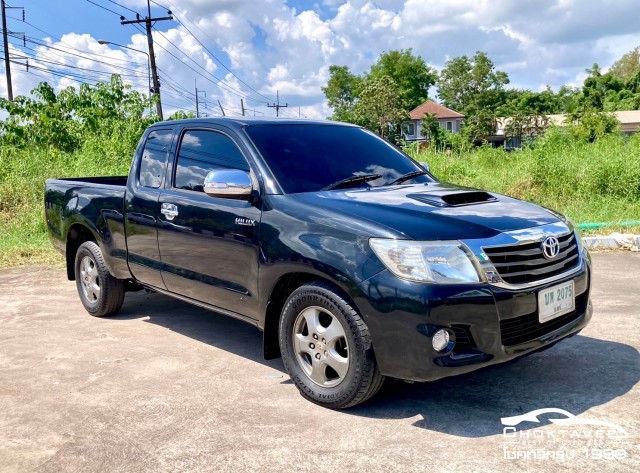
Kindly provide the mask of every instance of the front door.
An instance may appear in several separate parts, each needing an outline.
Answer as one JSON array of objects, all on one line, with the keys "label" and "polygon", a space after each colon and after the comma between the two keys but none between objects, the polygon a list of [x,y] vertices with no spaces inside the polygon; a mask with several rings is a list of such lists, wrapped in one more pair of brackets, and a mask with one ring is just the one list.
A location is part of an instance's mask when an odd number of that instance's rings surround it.
[{"label": "front door", "polygon": [[258,299],[257,290],[259,249],[258,238],[261,211],[253,203],[243,200],[210,197],[203,192],[204,179],[211,170],[223,168],[250,170],[249,164],[237,143],[223,131],[211,128],[184,129],[177,150],[170,183],[161,194],[159,202],[162,213],[159,215],[158,240],[162,263],[162,276],[168,290],[180,295],[256,319],[258,318]]}]

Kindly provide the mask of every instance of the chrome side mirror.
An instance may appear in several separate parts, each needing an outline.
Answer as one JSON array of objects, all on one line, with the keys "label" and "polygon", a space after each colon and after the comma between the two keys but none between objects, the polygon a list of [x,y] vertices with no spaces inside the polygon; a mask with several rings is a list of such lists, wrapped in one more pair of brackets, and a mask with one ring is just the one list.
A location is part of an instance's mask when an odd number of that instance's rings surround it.
[{"label": "chrome side mirror", "polygon": [[430,172],[430,166],[425,162],[417,161],[417,164],[424,170],[428,172]]},{"label": "chrome side mirror", "polygon": [[203,189],[206,194],[213,197],[232,198],[250,198],[252,191],[252,185],[249,173],[245,171],[236,169],[217,169],[209,172],[204,181]]}]

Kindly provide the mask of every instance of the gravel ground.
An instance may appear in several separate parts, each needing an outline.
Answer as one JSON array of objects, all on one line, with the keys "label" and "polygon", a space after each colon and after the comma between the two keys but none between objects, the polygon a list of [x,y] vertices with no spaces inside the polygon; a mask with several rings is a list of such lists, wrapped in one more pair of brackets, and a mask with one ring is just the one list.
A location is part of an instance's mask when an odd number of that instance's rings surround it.
[{"label": "gravel ground", "polygon": [[[640,309],[640,254],[618,252],[594,254],[594,320],[581,334],[546,351],[509,364],[428,384],[387,383],[382,392],[369,403],[347,411],[329,411],[305,401],[287,378],[280,360],[263,361],[260,331],[248,325],[156,294],[128,293],[121,315],[106,320],[89,317],[79,302],[73,282],[67,282],[62,269],[34,267],[0,269],[0,471],[160,472],[165,471],[308,471],[317,472],[384,471],[479,471],[559,471],[640,471]],[[540,423],[524,422],[506,433],[500,419],[543,408],[561,408],[581,418],[610,423],[563,426],[549,421],[566,415],[543,414]]]}]

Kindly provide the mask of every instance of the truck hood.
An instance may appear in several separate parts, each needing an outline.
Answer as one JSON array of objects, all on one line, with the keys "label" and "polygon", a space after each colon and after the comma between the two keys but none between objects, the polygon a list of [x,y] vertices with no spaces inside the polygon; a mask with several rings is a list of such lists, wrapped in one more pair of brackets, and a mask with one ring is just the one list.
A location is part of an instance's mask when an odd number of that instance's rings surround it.
[{"label": "truck hood", "polygon": [[332,215],[372,222],[399,233],[404,237],[417,240],[488,238],[502,232],[517,230],[559,222],[559,218],[552,212],[539,206],[505,196],[478,190],[441,183],[428,183],[417,185],[406,185],[339,191],[332,191],[296,194],[296,197],[317,210],[321,209]]}]

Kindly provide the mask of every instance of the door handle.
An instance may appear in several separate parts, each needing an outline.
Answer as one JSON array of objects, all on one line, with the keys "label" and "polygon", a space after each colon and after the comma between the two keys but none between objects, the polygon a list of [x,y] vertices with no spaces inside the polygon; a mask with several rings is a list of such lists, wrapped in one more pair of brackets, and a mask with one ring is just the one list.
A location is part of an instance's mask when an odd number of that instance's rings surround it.
[{"label": "door handle", "polygon": [[167,203],[162,203],[161,208],[161,213],[166,216],[166,219],[170,221],[174,219],[174,218],[179,215],[177,206],[175,204]]}]

